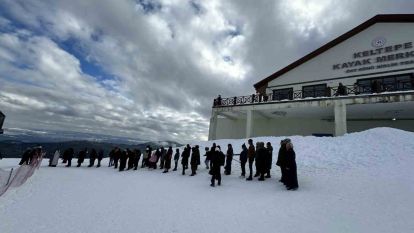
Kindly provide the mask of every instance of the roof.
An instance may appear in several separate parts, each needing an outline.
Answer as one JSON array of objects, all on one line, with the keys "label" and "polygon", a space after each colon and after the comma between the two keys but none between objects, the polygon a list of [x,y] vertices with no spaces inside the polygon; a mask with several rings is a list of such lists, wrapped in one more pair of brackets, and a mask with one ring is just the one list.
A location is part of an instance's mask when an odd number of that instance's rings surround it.
[{"label": "roof", "polygon": [[381,14],[375,16],[356,27],[333,40],[312,52],[303,57],[280,70],[276,72],[264,79],[254,84],[255,90],[262,89],[269,82],[275,79],[293,69],[326,51],[340,43],[359,33],[360,32],[377,23],[383,23],[406,22],[414,22],[414,14]]}]

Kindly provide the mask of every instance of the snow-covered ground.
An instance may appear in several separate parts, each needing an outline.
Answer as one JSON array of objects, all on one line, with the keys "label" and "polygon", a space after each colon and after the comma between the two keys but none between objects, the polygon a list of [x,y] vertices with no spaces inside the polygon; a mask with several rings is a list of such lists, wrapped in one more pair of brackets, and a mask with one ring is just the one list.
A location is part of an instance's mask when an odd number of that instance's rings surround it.
[{"label": "snow-covered ground", "polygon": [[[249,182],[239,178],[240,172],[239,164],[234,161],[232,175],[223,177],[223,186],[213,188],[209,186],[210,177],[205,167],[200,167],[197,177],[183,176],[178,172],[163,174],[158,170],[139,169],[135,171],[118,172],[105,166],[101,168],[66,168],[61,165],[55,168],[46,167],[48,161],[20,188],[8,190],[6,194],[0,198],[0,233],[25,233],[86,232],[90,233],[119,232],[235,232],[239,233],[276,232],[373,232],[414,232],[414,133],[387,128],[378,128],[367,131],[334,138],[302,137],[298,136],[290,137],[294,144],[297,156],[299,187],[298,191],[288,191],[278,182],[280,169],[273,167],[272,178],[262,182],[257,181]],[[225,149],[228,143],[232,143],[237,153],[244,140],[216,140]],[[281,137],[254,138],[254,141],[270,141],[275,148],[274,161]],[[18,159],[2,159],[0,163],[0,168],[7,170],[16,166]],[[212,142],[199,142],[201,152],[206,145],[210,146]]]}]

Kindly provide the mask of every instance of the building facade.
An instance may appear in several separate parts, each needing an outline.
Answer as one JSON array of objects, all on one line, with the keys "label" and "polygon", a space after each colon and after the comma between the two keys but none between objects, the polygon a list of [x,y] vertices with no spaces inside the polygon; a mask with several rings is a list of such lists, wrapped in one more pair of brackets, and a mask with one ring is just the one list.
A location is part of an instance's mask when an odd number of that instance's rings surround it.
[{"label": "building facade", "polygon": [[414,15],[378,15],[365,22],[302,58],[255,84],[256,93],[251,95],[226,98],[219,98],[214,101],[210,122],[209,139],[234,138],[241,138],[258,136],[305,135],[342,135],[348,132],[360,131],[375,127],[392,127],[410,131],[414,131]]}]

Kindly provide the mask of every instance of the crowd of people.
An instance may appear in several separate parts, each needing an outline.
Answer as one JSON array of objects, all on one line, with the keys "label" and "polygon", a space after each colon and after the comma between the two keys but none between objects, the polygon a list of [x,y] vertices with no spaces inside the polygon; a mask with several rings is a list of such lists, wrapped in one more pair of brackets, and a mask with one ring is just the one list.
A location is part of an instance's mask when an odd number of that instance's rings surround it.
[{"label": "crowd of people", "polygon": [[28,165],[32,163],[32,161],[36,159],[37,158],[41,157],[43,153],[42,148],[41,146],[36,146],[38,147],[28,148],[26,149],[22,156],[21,161],[20,159],[19,165],[23,165],[24,164]]},{"label": "crowd of people", "polygon": [[[200,151],[198,145],[191,147],[188,143],[180,153],[180,149],[176,147],[175,152],[170,145],[167,149],[162,146],[154,150],[151,146],[147,146],[144,152],[138,149],[122,149],[118,147],[113,148],[109,153],[109,160],[108,167],[113,167],[121,172],[127,170],[137,170],[138,168],[159,169],[163,170],[163,173],[168,173],[172,167],[174,160],[174,167],[171,171],[177,171],[179,162],[181,158],[181,174],[185,175],[187,169],[191,169],[190,176],[195,176],[201,163]],[[241,147],[241,152],[237,161],[240,163],[241,175],[246,181],[250,181],[257,177],[259,181],[263,181],[267,178],[271,178],[273,148],[270,142],[258,142],[254,145],[253,140],[249,139],[247,145],[243,144]],[[211,176],[211,186],[222,185],[221,167],[224,166],[224,175],[232,175],[232,170],[234,153],[232,145],[228,143],[226,153],[223,152],[220,146],[215,143],[210,148],[205,146],[204,163],[206,168]],[[280,167],[281,173],[281,177],[279,181],[283,183],[289,191],[298,189],[297,171],[295,159],[295,153],[293,149],[293,145],[290,139],[285,139],[280,142],[280,146],[276,163]],[[96,167],[100,167],[102,159],[104,158],[104,151],[100,150],[84,148],[77,153],[77,167],[81,167],[87,158],[89,158],[89,163],[86,167],[94,167],[97,160]],[[73,148],[68,148],[63,152],[62,161],[68,167],[72,167],[72,161],[75,157],[75,152]],[[41,153],[41,148],[32,149],[28,148],[23,155],[19,165],[30,163],[30,159],[37,153]],[[248,176],[246,177],[246,163],[248,166]]]}]

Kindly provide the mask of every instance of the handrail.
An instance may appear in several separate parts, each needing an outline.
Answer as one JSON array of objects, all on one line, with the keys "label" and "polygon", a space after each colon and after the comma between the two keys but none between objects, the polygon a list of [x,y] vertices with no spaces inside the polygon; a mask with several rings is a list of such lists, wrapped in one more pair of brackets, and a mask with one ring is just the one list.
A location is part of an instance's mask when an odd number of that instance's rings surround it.
[{"label": "handrail", "polygon": [[[234,106],[252,104],[271,102],[280,102],[301,99],[308,98],[331,97],[365,94],[371,94],[385,92],[392,92],[401,91],[414,90],[414,87],[408,82],[399,82],[401,83],[386,84],[382,84],[377,87],[369,86],[356,85],[350,86],[344,86],[345,88],[342,93],[338,91],[339,86],[335,87],[327,87],[326,90],[306,91],[300,90],[292,91],[285,93],[280,93],[276,95],[274,93],[270,93],[266,95],[258,94],[254,94],[243,96],[239,96],[224,98],[219,97],[214,100],[213,104],[213,108],[219,107]],[[378,90],[373,91],[376,87]]]}]

